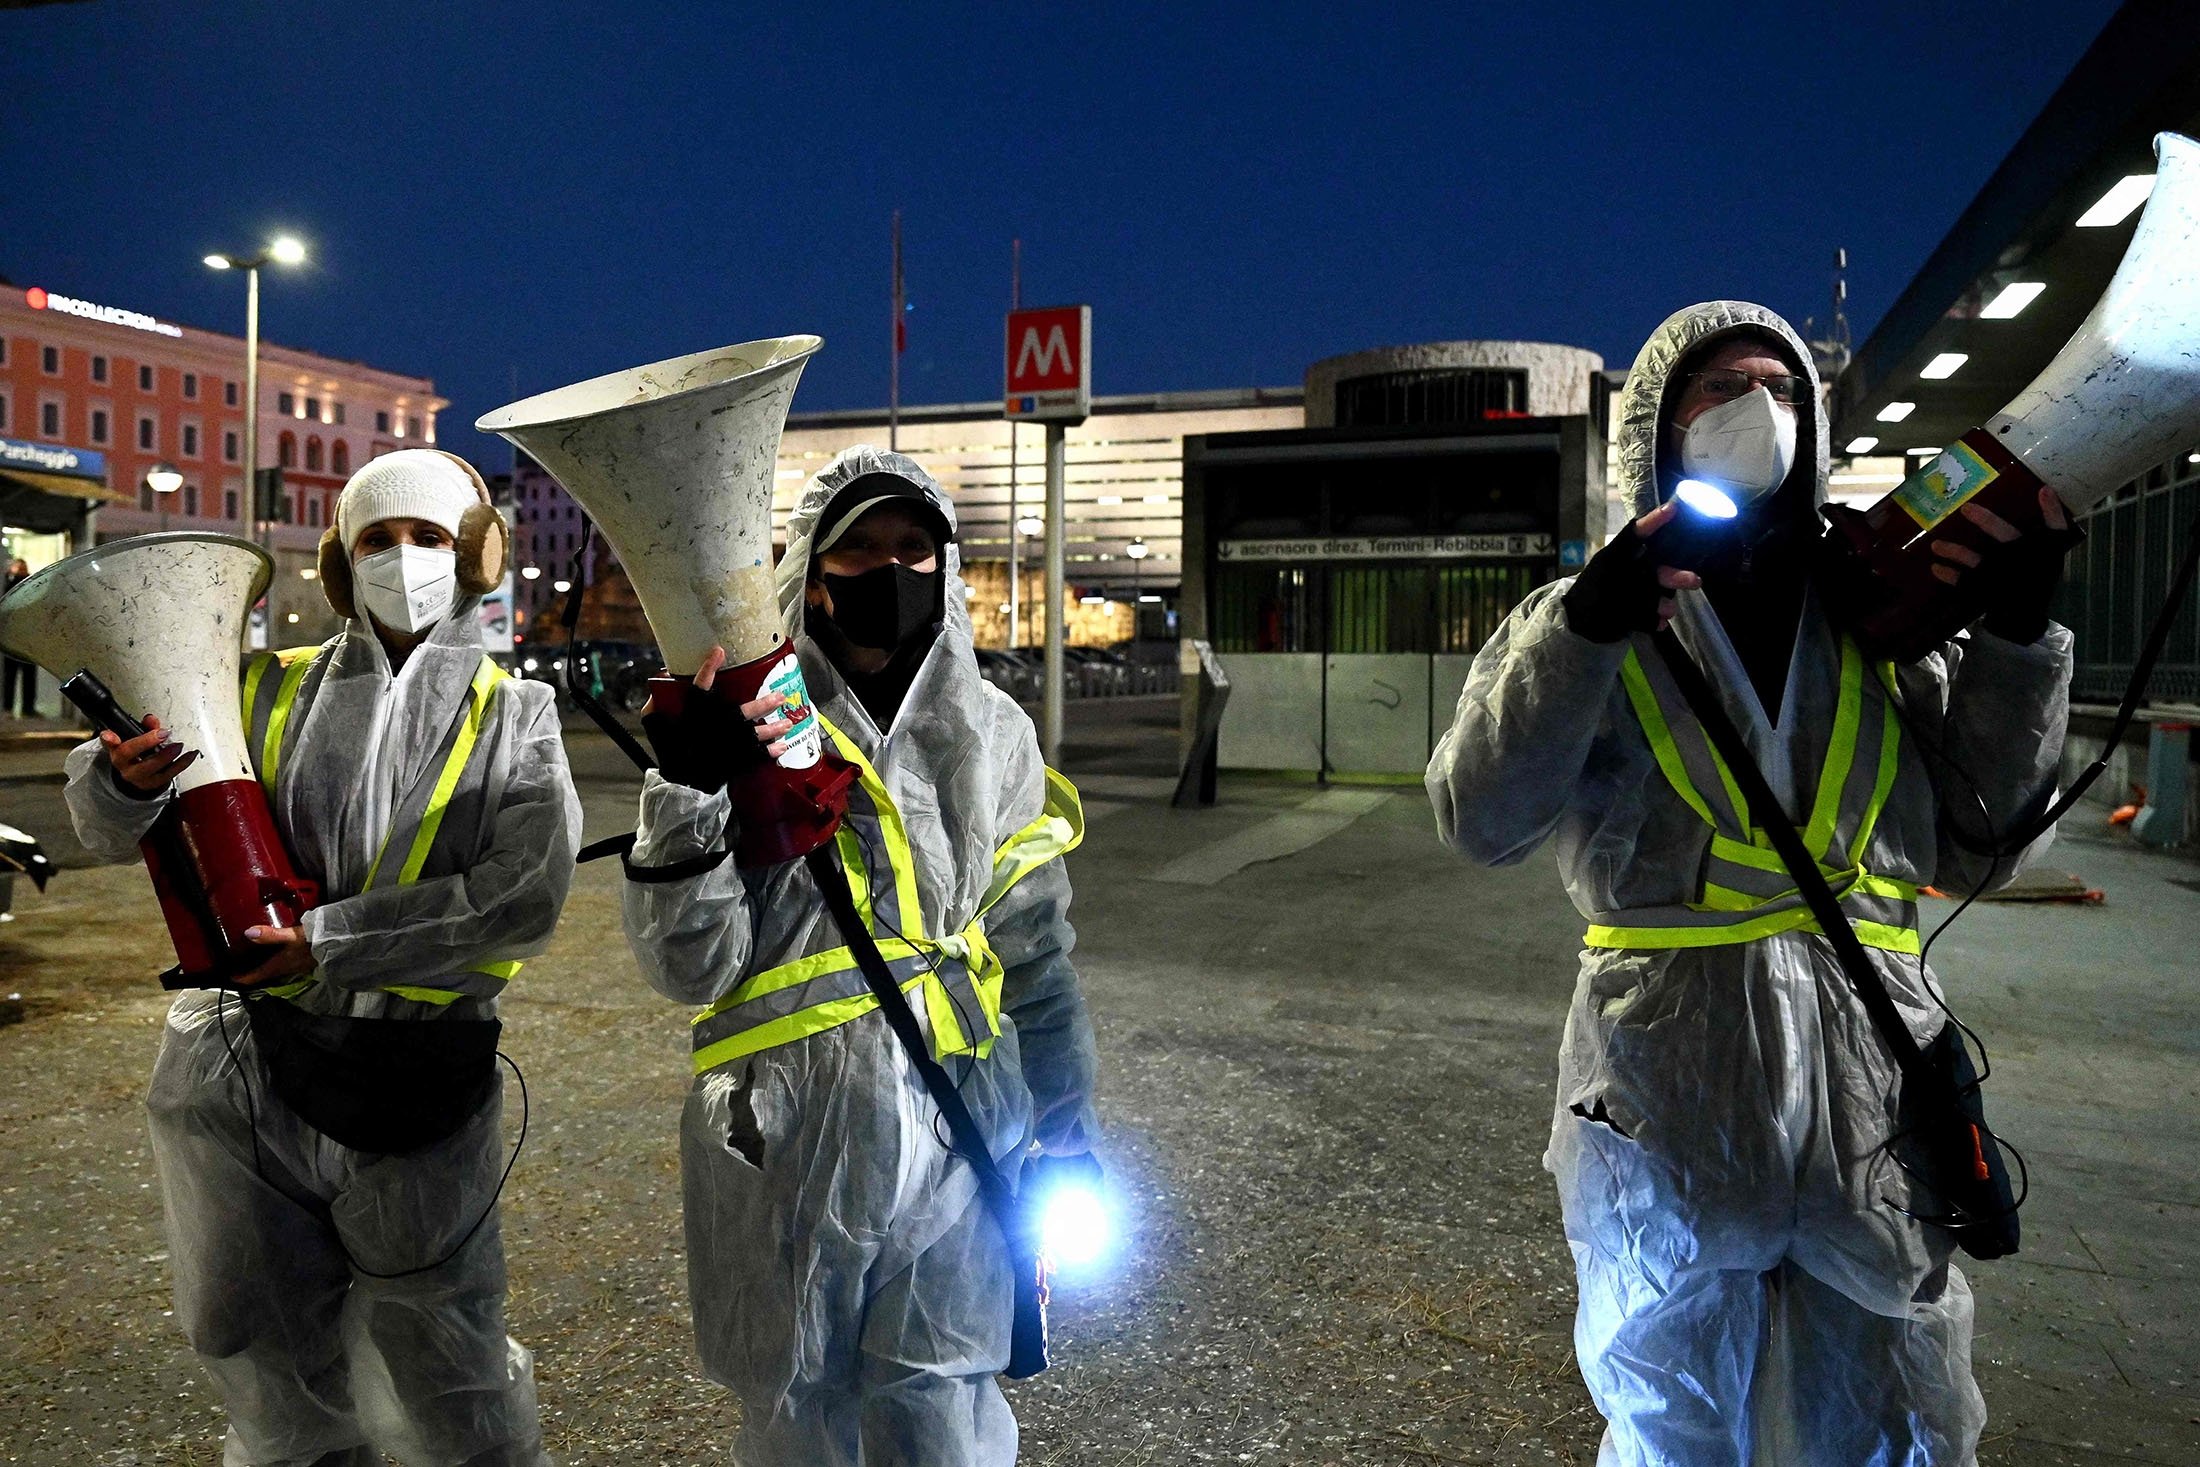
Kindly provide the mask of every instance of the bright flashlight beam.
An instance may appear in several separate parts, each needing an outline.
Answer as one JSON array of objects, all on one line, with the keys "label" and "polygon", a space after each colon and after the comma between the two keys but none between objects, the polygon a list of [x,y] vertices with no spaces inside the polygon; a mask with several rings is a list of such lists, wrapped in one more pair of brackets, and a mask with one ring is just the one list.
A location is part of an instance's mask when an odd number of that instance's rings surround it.
[{"label": "bright flashlight beam", "polygon": [[1675,498],[1695,512],[1710,518],[1731,519],[1738,515],[1738,507],[1732,497],[1711,484],[1695,479],[1682,479],[1675,488]]},{"label": "bright flashlight beam", "polygon": [[1105,1203],[1097,1193],[1082,1187],[1063,1187],[1045,1200],[1042,1215],[1042,1236],[1045,1253],[1058,1265],[1074,1267],[1092,1263],[1105,1253],[1113,1240],[1113,1223]]}]

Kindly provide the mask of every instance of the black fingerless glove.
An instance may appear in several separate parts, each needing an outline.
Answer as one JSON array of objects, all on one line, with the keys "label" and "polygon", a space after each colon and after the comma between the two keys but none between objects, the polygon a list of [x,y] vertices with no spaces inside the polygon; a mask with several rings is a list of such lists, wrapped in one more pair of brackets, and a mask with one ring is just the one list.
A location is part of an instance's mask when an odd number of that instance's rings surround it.
[{"label": "black fingerless glove", "polygon": [[690,690],[678,715],[653,710],[641,720],[664,777],[710,795],[724,789],[731,780],[770,760],[763,744],[757,737],[755,726],[741,716],[737,706],[709,692]]},{"label": "black fingerless glove", "polygon": [[2018,539],[1987,552],[1975,572],[1985,628],[1996,636],[2020,645],[2029,645],[2043,636],[2050,622],[2049,610],[2067,552],[2084,539],[2083,531],[2073,525],[2059,531],[2043,526],[2028,529]]},{"label": "black fingerless glove", "polygon": [[1569,630],[1589,640],[1608,644],[1620,641],[1632,633],[1656,631],[1659,601],[1666,593],[1657,580],[1657,567],[1639,553],[1642,538],[1631,523],[1586,563],[1562,599]]}]

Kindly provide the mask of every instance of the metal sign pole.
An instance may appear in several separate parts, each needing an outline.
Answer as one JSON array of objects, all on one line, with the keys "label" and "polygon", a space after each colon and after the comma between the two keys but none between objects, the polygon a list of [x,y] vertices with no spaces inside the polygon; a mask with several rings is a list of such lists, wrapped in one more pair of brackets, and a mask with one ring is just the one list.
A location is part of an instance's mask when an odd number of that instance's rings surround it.
[{"label": "metal sign pole", "polygon": [[1064,678],[1066,519],[1065,504],[1066,426],[1060,421],[1047,423],[1046,453],[1045,596],[1045,679],[1042,748],[1047,765],[1059,769],[1064,722],[1065,682]]}]

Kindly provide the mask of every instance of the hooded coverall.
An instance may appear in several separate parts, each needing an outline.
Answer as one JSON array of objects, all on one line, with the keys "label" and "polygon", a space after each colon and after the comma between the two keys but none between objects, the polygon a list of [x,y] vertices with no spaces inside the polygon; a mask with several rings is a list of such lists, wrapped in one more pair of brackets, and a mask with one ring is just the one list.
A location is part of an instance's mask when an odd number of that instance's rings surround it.
[{"label": "hooded coverall", "polygon": [[[1885,1156],[1899,1078],[1830,948],[1789,896],[1793,881],[1761,859],[1646,637],[1599,645],[1568,629],[1561,581],[1528,596],[1480,651],[1425,780],[1444,842],[1483,864],[1516,863],[1553,838],[1563,881],[1590,929],[1566,1031],[1547,1166],[1557,1179],[1579,1283],[1576,1354],[1607,1427],[1600,1464],[1969,1464],[1985,1415],[1970,1369],[1972,1302],[1946,1231],[1905,1218],[1882,1199],[1937,1213]],[[1975,630],[1912,666],[1872,669],[1835,633],[1813,593],[1805,593],[1778,721],[1769,719],[1705,591],[1681,590],[1675,627],[1797,826],[1830,850],[1829,870],[1912,1034],[1923,1043],[1945,1023],[1917,954],[1915,888],[1964,889],[2015,874],[1950,839],[1952,819],[1975,836],[2007,828],[2055,779],[2066,720],[2071,636],[2058,626],[2027,647]],[[1636,515],[1656,508],[1676,364],[1737,326],[1772,332],[1808,373],[1811,353],[1776,314],[1743,302],[1714,302],[1675,313],[1643,346],[1617,408],[1620,483]],[[1797,504],[1824,502],[1827,452],[1814,375],[1798,428]]]},{"label": "hooded coverall", "polygon": [[[646,981],[673,1000],[709,1006],[694,1023],[696,1077],[682,1122],[685,1219],[697,1346],[708,1374],[737,1393],[744,1415],[733,1456],[752,1467],[994,1467],[1014,1461],[1018,1429],[995,1379],[1010,1354],[1011,1282],[1008,1248],[966,1165],[946,1151],[941,1117],[861,980],[803,863],[743,871],[731,858],[698,878],[625,887],[626,928]],[[942,548],[946,619],[887,729],[880,729],[802,627],[813,533],[832,495],[859,475],[884,471],[913,481],[953,526],[951,502],[911,458],[857,447],[840,455],[808,484],[790,520],[778,593],[809,691],[841,754],[865,769],[838,843],[886,956],[991,1147],[1009,1169],[1034,1138],[1049,1155],[1080,1156],[1094,1144],[1094,1038],[1071,962],[1070,887],[1054,838],[1074,816],[1074,795],[1043,767],[1030,718],[979,676],[952,545]],[[651,774],[643,790],[635,864],[664,865],[706,854],[727,834],[730,801]]]},{"label": "hooded coverall", "polygon": [[[386,1156],[349,1148],[315,1130],[278,1097],[238,998],[199,989],[173,1001],[147,1101],[163,1189],[178,1320],[227,1405],[229,1467],[367,1467],[388,1452],[411,1467],[544,1463],[529,1353],[504,1331],[505,1264],[494,1211],[445,1266],[404,1278],[376,1279],[352,1267],[393,1274],[442,1258],[489,1207],[505,1166],[498,1091],[451,1135],[418,1151]],[[322,648],[247,656],[245,712],[250,753],[299,874],[319,883],[323,899],[301,921],[318,970],[259,998],[321,1015],[423,1022],[493,1017],[506,979],[550,940],[568,888],[581,821],[549,688],[485,669],[475,598],[463,598],[394,674],[381,640],[359,619]],[[122,792],[96,739],[69,754],[67,798],[80,840],[100,860],[129,861],[163,805]]]}]

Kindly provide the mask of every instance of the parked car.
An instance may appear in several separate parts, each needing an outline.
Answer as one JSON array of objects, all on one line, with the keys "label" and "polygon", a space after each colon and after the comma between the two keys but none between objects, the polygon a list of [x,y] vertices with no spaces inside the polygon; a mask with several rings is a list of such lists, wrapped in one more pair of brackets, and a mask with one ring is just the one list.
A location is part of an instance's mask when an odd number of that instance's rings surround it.
[{"label": "parked car", "polygon": [[1019,701],[1029,701],[1036,697],[1040,682],[1040,673],[1022,653],[981,647],[975,651],[981,676]]}]

